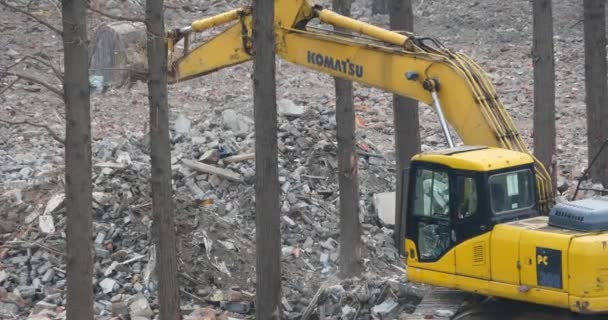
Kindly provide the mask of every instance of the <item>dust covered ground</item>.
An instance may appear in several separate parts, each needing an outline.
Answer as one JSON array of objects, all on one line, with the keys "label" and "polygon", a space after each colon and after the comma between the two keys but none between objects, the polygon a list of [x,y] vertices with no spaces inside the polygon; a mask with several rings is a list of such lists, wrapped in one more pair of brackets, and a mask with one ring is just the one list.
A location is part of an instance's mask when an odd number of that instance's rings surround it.
[{"label": "dust covered ground", "polygon": [[[355,85],[355,106],[362,123],[356,134],[360,149],[379,156],[360,156],[359,165],[364,274],[358,279],[336,281],[338,227],[337,202],[338,196],[333,78],[277,60],[277,96],[279,107],[279,160],[281,181],[283,312],[285,318],[298,319],[310,305],[314,318],[369,318],[382,316],[379,305],[393,301],[399,305],[397,314],[411,312],[424,289],[407,283],[392,240],[392,229],[381,222],[374,211],[373,194],[394,191],[395,179],[391,95],[378,90]],[[253,152],[251,62],[168,87],[172,126],[172,157],[182,305],[184,314],[211,312],[220,317],[251,318],[255,289],[255,226],[253,190],[254,173],[253,160],[226,163],[226,157]],[[92,90],[94,188],[95,306],[99,319],[155,318],[157,309],[151,225],[151,205],[149,179],[147,87],[139,81],[130,88]],[[65,295],[65,211],[61,203],[63,168],[63,148],[43,127],[0,124],[0,249],[5,251],[0,260],[0,317],[28,318],[31,313],[51,319],[64,317]],[[436,37],[447,46],[468,54],[485,69],[524,138],[532,148],[532,21],[530,1],[433,1],[415,0],[415,32],[420,35]],[[582,31],[582,5],[574,1],[553,1],[556,69],[557,167],[561,178],[571,185],[586,166],[587,152],[584,94],[584,57]],[[49,59],[57,66],[62,66],[62,40],[43,26],[8,9],[0,7],[0,68],[38,77],[58,87],[59,83],[48,67],[37,68],[34,63],[11,66],[27,55]],[[63,136],[63,112],[60,98],[34,82],[21,81],[4,91],[14,78],[0,77],[0,119],[44,124]],[[166,25],[171,28],[189,25],[192,20],[244,4],[238,1],[208,1],[168,0]],[[420,106],[422,150],[446,147],[435,114],[429,106]],[[53,1],[15,1],[9,1],[60,27],[59,12]],[[387,28],[388,15],[372,15],[369,0],[357,0],[353,5],[353,17]],[[137,2],[107,1],[97,7],[111,13],[126,16],[143,16],[143,9]],[[200,160],[236,174],[239,179],[227,179],[221,175],[196,172],[182,160]],[[37,221],[44,213],[52,215],[56,231],[44,233]],[[110,20],[93,13],[89,15],[90,39],[96,27]],[[325,285],[321,299],[312,301],[321,285]]]}]

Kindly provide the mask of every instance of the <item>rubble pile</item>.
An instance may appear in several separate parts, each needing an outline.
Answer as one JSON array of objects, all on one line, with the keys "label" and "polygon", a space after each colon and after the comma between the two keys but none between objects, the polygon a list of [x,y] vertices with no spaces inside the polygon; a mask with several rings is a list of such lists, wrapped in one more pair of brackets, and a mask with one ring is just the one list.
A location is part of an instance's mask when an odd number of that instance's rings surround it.
[{"label": "rubble pile", "polygon": [[[281,305],[285,318],[392,319],[410,311],[425,290],[407,283],[403,263],[395,251],[390,215],[395,183],[391,95],[355,84],[354,89],[359,160],[360,210],[363,273],[359,278],[339,281],[334,278],[339,270],[338,196],[333,78],[277,61],[277,73],[279,124],[279,178],[281,186],[281,214],[283,299]],[[251,64],[244,64],[170,87],[172,159],[179,275],[183,314],[192,320],[252,318],[255,308],[254,142],[251,89]],[[94,213],[93,237],[95,308],[98,319],[154,319],[158,309],[149,179],[150,175],[149,139],[145,84],[137,83],[130,88],[94,91],[92,98]],[[0,318],[37,319],[61,319],[65,318],[66,251],[63,182],[63,148],[38,127],[0,125]],[[531,38],[531,6],[512,6],[502,1],[437,1],[415,4],[416,33],[438,37],[446,45],[469,53],[488,73],[523,137],[532,146],[532,64],[529,57]],[[558,145],[557,164],[558,188],[563,198],[571,196],[586,164],[583,72],[575,67],[583,64],[582,24],[575,24],[582,14],[572,2],[558,1],[555,8],[556,48],[557,107]],[[61,61],[62,39],[52,36],[40,24],[22,24],[23,17],[2,8],[0,66],[12,65],[24,55],[48,54],[55,61]],[[46,123],[62,134],[61,102],[37,84],[21,81],[0,95],[0,119],[27,118],[35,122]],[[193,20],[250,2],[246,0],[207,2],[176,0],[167,6],[167,26],[188,26]],[[422,151],[446,146],[432,108],[420,108]],[[356,0],[352,8],[353,17],[385,27],[389,24],[387,15],[371,15],[369,0]],[[115,15],[135,16],[143,11],[137,1],[104,1],[99,7]],[[59,26],[61,20],[50,3],[34,2],[29,7]],[[599,195],[604,186],[584,181],[579,197]],[[92,30],[105,18],[94,15],[89,20]],[[14,70],[28,74],[33,69],[20,66]],[[0,91],[11,82],[0,78]]]},{"label": "rubble pile", "polygon": [[[386,300],[390,297],[409,302],[399,305],[399,312],[412,300],[406,295],[404,266],[394,246],[391,227],[381,222],[374,210],[373,194],[362,185],[361,212],[364,279],[350,280],[327,289],[316,302],[313,298],[326,279],[334,278],[339,268],[338,196],[335,130],[335,114],[315,109],[282,98],[278,104],[280,117],[279,134],[279,179],[281,186],[282,265],[285,281],[282,306],[286,318],[297,319],[307,312],[323,313],[327,316],[346,317],[356,311],[364,318],[379,313],[395,311]],[[190,119],[179,113],[172,113],[172,163],[180,262],[179,266],[183,300],[191,302],[182,307],[194,319],[206,317],[200,308],[211,308],[219,318],[226,312],[250,316],[254,310],[255,275],[254,158],[252,122],[248,116],[232,109],[226,109],[209,119]],[[139,137],[105,138],[93,144],[94,273],[95,309],[101,320],[128,315],[133,319],[151,319],[157,311],[154,249],[149,178],[149,135]],[[3,197],[10,206],[22,206],[12,235],[21,234],[6,241],[7,249],[0,277],[0,283],[6,290],[0,313],[20,315],[31,314],[43,319],[61,319],[65,305],[65,198],[59,178],[53,186],[39,191],[40,185],[6,192]],[[373,148],[364,136],[358,136],[360,155],[360,177],[383,175],[383,185],[372,187],[390,189],[393,178],[384,155]],[[16,195],[31,192],[46,196],[44,206],[33,205]],[[5,175],[19,181],[29,166],[10,168]],[[361,298],[362,284],[368,292],[365,299]],[[385,292],[389,287],[395,292],[389,295]],[[345,303],[346,296],[351,296],[351,302]]]}]

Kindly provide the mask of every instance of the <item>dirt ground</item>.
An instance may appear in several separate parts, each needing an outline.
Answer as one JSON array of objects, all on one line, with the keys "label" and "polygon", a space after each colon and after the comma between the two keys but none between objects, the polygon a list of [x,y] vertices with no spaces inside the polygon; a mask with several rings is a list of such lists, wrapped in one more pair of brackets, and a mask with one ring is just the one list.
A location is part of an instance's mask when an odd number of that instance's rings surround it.
[{"label": "dirt ground", "polygon": [[[531,3],[527,0],[506,1],[492,0],[478,1],[414,0],[416,34],[439,38],[446,46],[466,52],[485,69],[524,138],[532,148],[533,81],[531,53],[532,41]],[[243,210],[237,223],[219,219],[177,194],[180,271],[192,277],[182,279],[189,292],[199,295],[209,294],[209,288],[239,288],[247,292],[255,288],[253,222],[252,210]],[[560,174],[572,181],[586,167],[587,151],[584,94],[584,57],[582,31],[582,4],[576,1],[553,0],[556,70],[557,167]],[[43,208],[49,198],[62,189],[63,150],[43,129],[27,126],[8,126],[0,123],[0,171],[5,180],[0,182],[0,193],[23,187],[23,204],[15,204],[7,192],[0,199],[0,233],[4,242],[17,230],[29,206]],[[183,115],[199,128],[214,127],[213,120],[229,108],[252,118],[251,63],[247,63],[169,87],[169,101],[173,119],[177,113]],[[375,89],[355,85],[355,102],[368,126],[359,129],[361,135],[390,160],[377,166],[369,165],[360,172],[361,198],[369,203],[372,193],[394,191],[393,140],[391,95]],[[147,89],[144,83],[136,83],[133,87],[92,93],[93,140],[97,144],[106,140],[123,141],[140,141],[148,131]],[[50,57],[58,66],[62,64],[62,44],[60,38],[42,26],[5,8],[0,9],[0,70],[11,66],[18,59],[27,55]],[[58,97],[33,83],[20,83],[0,95],[0,119],[27,119],[48,125],[63,135],[62,102]],[[331,113],[334,103],[333,78],[281,61],[277,61],[277,99],[286,98],[322,113]],[[169,2],[166,25],[171,28],[189,25],[191,21],[245,3],[241,1],[207,1],[176,0]],[[328,277],[317,272],[307,272],[303,261],[283,258],[283,268],[288,289],[303,297],[298,303],[306,305],[321,281]],[[427,150],[445,146],[435,114],[430,106],[420,106],[422,149]],[[201,259],[205,254],[204,238],[232,242],[238,247],[237,251],[215,246],[214,256],[220,257],[233,271],[229,277],[208,259]],[[387,15],[371,15],[370,0],[356,0],[353,5],[353,17],[385,27],[389,25]],[[136,1],[105,1],[100,7],[115,14],[138,16],[144,13]],[[55,25],[59,25],[59,13],[51,1],[31,1],[30,10]],[[30,182],[19,182],[13,173],[22,169],[21,163],[28,163],[43,181],[32,187]],[[235,187],[241,206],[251,208],[252,184]],[[35,75],[57,86],[58,82],[50,71],[43,72],[19,66],[17,71]],[[375,276],[400,275],[394,267],[372,268],[366,269]],[[295,242],[304,241],[296,235],[302,230],[283,227],[284,238]],[[90,33],[108,19],[92,13],[89,17]],[[143,222],[151,209],[143,205],[136,210]],[[11,82],[6,78],[0,78],[0,91]],[[133,233],[144,237],[148,231],[143,227]],[[202,236],[200,225],[209,233]],[[137,180],[145,185],[145,176]],[[22,5],[26,1],[12,1]],[[336,226],[335,217],[329,219]],[[236,227],[244,232],[233,232]],[[368,251],[364,256],[373,257]]]}]

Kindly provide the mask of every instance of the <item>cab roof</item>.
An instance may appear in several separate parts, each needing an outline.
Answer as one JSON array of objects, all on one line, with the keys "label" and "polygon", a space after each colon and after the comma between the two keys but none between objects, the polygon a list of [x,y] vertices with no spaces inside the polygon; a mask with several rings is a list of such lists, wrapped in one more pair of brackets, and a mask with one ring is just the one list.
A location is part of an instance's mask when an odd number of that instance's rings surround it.
[{"label": "cab roof", "polygon": [[451,168],[456,169],[486,172],[533,163],[533,158],[529,155],[525,153],[505,149],[479,146],[462,146],[453,148],[422,153],[417,155],[412,158],[413,161],[418,161],[435,163],[445,165]]}]

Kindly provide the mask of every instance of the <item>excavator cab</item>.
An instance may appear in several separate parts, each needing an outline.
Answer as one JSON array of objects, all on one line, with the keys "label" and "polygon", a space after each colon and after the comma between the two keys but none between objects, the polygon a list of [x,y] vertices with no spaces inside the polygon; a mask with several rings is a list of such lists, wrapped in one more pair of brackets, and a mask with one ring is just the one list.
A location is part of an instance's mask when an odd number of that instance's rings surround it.
[{"label": "excavator cab", "polygon": [[492,230],[493,226],[499,223],[528,218],[538,215],[538,202],[536,194],[535,177],[533,159],[527,154],[503,149],[471,146],[467,146],[417,155],[412,159],[409,176],[408,199],[406,210],[407,244],[406,250],[408,262],[431,263],[438,261],[458,244]]}]

